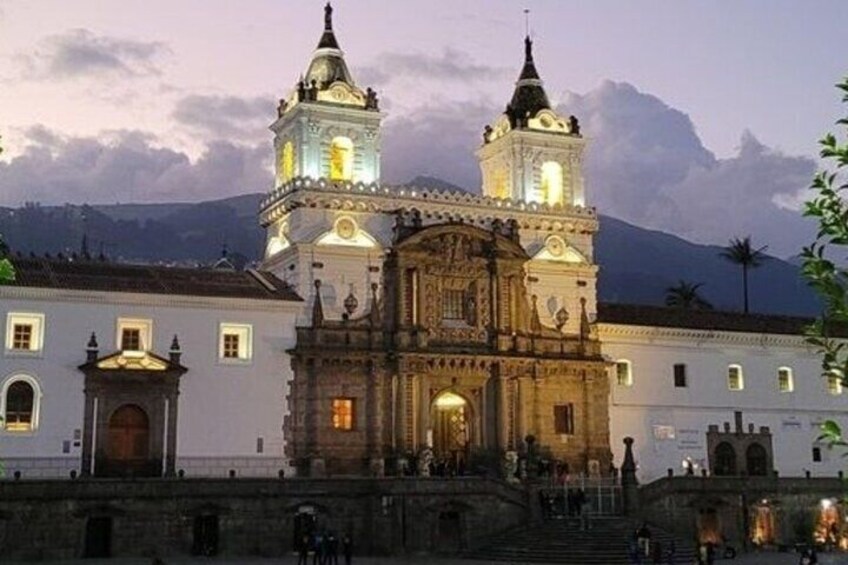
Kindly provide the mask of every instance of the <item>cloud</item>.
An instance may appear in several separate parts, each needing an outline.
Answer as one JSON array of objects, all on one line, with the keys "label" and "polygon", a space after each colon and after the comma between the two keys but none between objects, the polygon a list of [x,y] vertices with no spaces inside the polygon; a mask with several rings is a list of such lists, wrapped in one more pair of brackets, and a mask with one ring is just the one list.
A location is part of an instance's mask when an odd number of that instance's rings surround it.
[{"label": "cloud", "polygon": [[172,117],[181,124],[210,138],[233,138],[258,142],[270,139],[267,127],[275,114],[275,103],[270,97],[261,97],[245,98],[234,96],[202,95],[189,95],[177,101]]},{"label": "cloud", "polygon": [[0,205],[15,206],[27,201],[55,204],[67,202],[84,203],[195,201],[264,191],[271,185],[270,150],[265,144],[255,146],[241,146],[223,141],[211,142],[197,161],[191,161],[186,154],[172,149],[155,147],[155,138],[146,133],[134,131],[112,132],[98,138],[63,138],[43,128],[30,129],[29,144],[21,154],[7,163],[0,162]]},{"label": "cloud", "polygon": [[587,181],[590,201],[600,212],[643,226],[670,232],[697,242],[723,244],[731,237],[752,235],[756,242],[769,245],[769,252],[782,256],[795,255],[813,232],[813,225],[788,205],[794,195],[809,184],[816,164],[812,159],[785,155],[762,144],[748,131],[742,135],[738,154],[728,159],[718,159],[703,146],[689,117],[653,96],[640,92],[632,84],[608,82],[584,95],[568,94],[559,110],[580,116],[584,132],[589,139],[584,171]]},{"label": "cloud", "polygon": [[18,59],[23,64],[23,78],[35,80],[69,79],[81,77],[108,77],[123,78],[156,75],[161,74],[158,64],[161,56],[168,51],[167,45],[159,42],[146,42],[100,35],[85,29],[73,29],[61,34],[49,36],[41,41],[32,54],[21,54]]},{"label": "cloud", "polygon": [[419,53],[385,53],[378,55],[372,64],[355,68],[354,71],[358,81],[369,85],[384,86],[397,80],[411,77],[423,82],[430,81],[476,84],[482,81],[501,79],[516,71],[505,67],[500,67],[477,63],[466,53],[452,48],[447,48],[439,55]]}]

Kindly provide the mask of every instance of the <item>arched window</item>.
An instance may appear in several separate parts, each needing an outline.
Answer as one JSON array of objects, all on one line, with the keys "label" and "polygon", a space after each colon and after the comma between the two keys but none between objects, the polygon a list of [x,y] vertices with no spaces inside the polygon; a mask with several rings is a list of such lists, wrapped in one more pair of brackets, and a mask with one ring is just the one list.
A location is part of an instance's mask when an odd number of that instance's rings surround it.
[{"label": "arched window", "polygon": [[562,166],[558,163],[553,161],[549,161],[542,164],[541,169],[541,189],[542,201],[550,205],[559,204],[563,204],[563,171]]},{"label": "arched window", "polygon": [[329,165],[329,178],[332,180],[352,180],[353,174],[353,169],[354,147],[352,140],[346,137],[335,137],[330,144]]},{"label": "arched window", "polygon": [[31,431],[37,429],[39,400],[41,395],[37,382],[31,377],[24,375],[18,375],[7,380],[3,388],[2,405],[2,429],[11,432],[22,432]]},{"label": "arched window", "polygon": [[715,460],[713,468],[714,475],[719,476],[727,476],[736,475],[737,471],[736,462],[736,452],[732,445],[726,442],[722,442],[717,445],[714,452]]},{"label": "arched window", "polygon": [[767,453],[765,448],[761,445],[757,443],[753,443],[746,449],[746,468],[748,476],[766,476],[768,472],[767,463]]}]

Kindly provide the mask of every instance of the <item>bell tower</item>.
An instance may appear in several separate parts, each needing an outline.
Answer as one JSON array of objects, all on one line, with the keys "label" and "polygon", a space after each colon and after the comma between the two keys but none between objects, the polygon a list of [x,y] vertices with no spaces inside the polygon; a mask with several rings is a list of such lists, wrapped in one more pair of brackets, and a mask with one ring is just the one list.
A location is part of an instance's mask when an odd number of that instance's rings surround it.
[{"label": "bell tower", "polygon": [[380,123],[382,116],[379,111],[376,93],[370,87],[364,91],[355,85],[333,30],[332,18],[333,8],[328,2],[325,8],[324,29],[306,73],[296,84],[288,99],[280,99],[277,111],[277,120],[269,127],[275,134],[274,143],[276,160],[275,189],[280,187],[297,177],[338,181],[370,183],[380,181]]},{"label": "bell tower", "polygon": [[573,116],[567,118],[559,115],[552,109],[533,59],[532,41],[528,35],[525,39],[525,61],[511,100],[504,111],[493,124],[485,127],[482,146],[477,152],[482,173],[484,195],[495,198],[519,200],[548,205],[552,207],[585,206],[582,172],[582,163],[584,144],[577,119]]}]

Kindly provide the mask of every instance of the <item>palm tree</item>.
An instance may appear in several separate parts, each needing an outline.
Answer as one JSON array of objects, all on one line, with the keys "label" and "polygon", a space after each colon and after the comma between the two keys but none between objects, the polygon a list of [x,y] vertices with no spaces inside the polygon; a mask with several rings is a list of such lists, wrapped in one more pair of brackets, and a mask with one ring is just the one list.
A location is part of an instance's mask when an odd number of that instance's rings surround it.
[{"label": "palm tree", "polygon": [[698,289],[704,285],[701,283],[690,283],[680,279],[677,285],[667,288],[665,302],[667,306],[685,309],[709,310],[713,308],[712,304],[699,295]]},{"label": "palm tree", "polygon": [[768,246],[763,246],[755,250],[751,244],[751,237],[747,235],[744,239],[734,238],[729,241],[729,245],[721,254],[721,256],[733,263],[741,265],[743,277],[743,287],[744,313],[749,313],[748,284],[748,269],[759,267],[766,258],[763,252],[767,249]]}]

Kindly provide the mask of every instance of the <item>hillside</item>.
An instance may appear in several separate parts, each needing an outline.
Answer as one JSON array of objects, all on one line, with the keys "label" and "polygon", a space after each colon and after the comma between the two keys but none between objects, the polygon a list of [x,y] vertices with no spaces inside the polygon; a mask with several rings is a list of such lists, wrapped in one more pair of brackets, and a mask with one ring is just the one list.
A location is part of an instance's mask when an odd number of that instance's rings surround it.
[{"label": "hillside", "polygon": [[[24,253],[71,253],[80,251],[83,233],[87,233],[87,243],[92,254],[103,252],[111,258],[122,261],[186,264],[209,263],[220,257],[224,244],[238,263],[258,260],[262,255],[264,234],[255,221],[261,194],[250,194],[228,199],[197,203],[52,207],[32,205],[16,209],[0,209],[0,230],[13,250]],[[596,260],[601,267],[598,297],[605,301],[662,305],[665,289],[680,280],[704,283],[703,294],[718,308],[736,310],[741,303],[741,270],[719,256],[720,247],[694,244],[666,233],[644,229],[610,217],[601,216],[601,232],[596,240]],[[798,266],[771,257],[761,268],[752,271],[750,277],[752,311],[814,316],[819,310],[818,300],[801,279]]]}]

